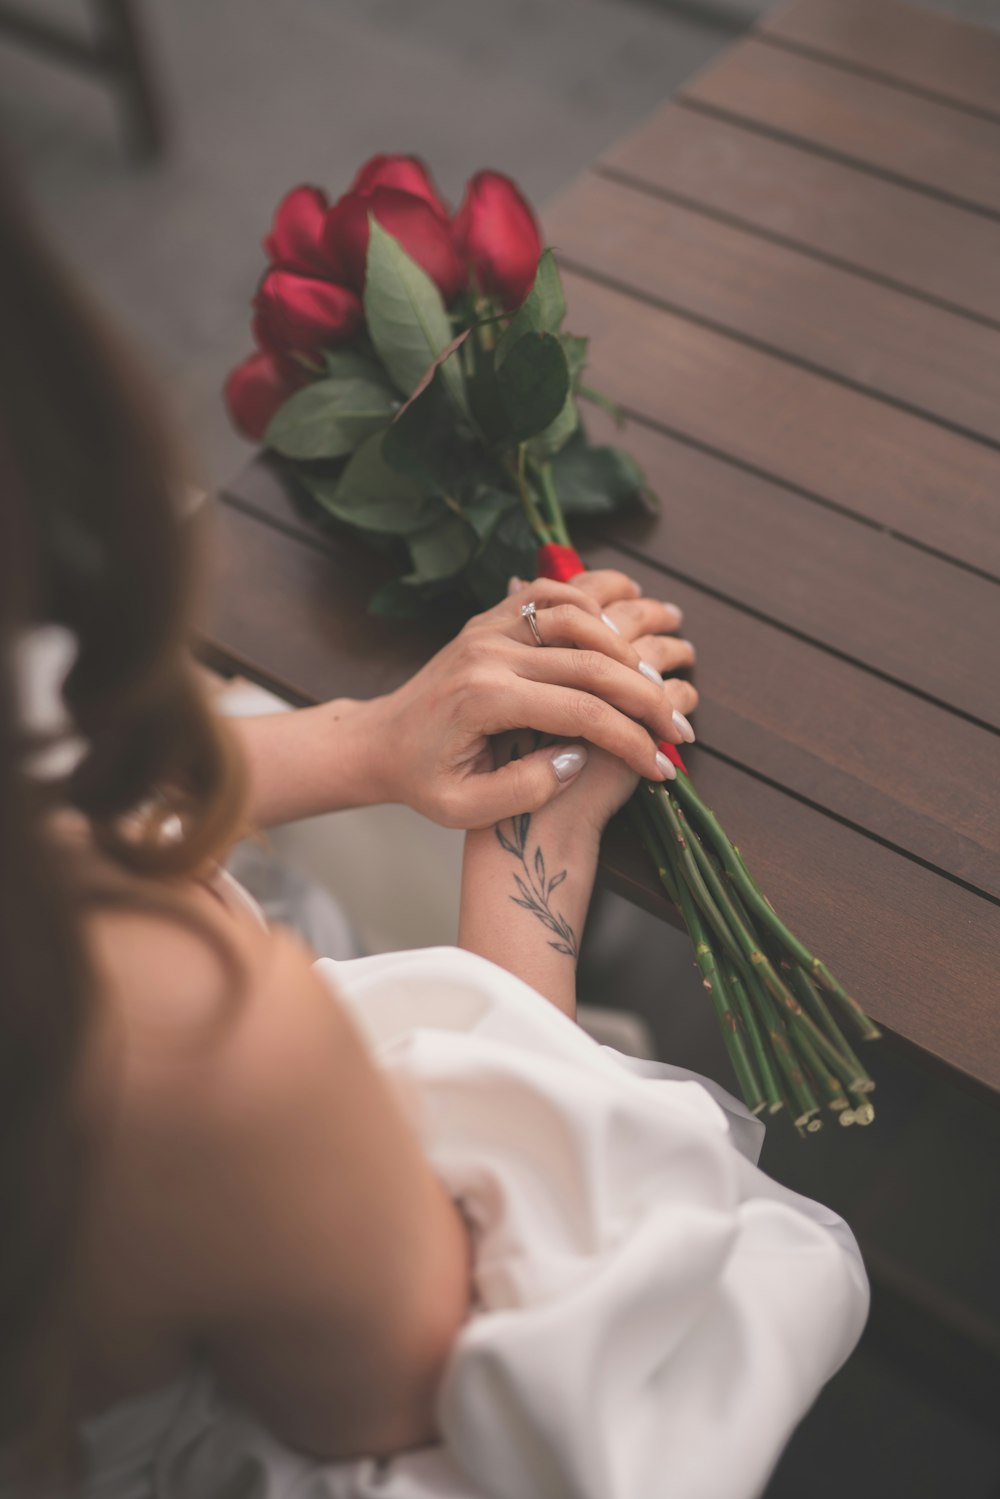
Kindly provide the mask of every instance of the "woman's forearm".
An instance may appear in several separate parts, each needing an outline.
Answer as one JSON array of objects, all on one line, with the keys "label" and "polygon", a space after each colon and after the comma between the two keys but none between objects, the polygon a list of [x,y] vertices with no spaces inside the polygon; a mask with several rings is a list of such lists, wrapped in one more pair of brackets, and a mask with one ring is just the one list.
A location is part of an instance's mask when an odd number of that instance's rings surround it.
[{"label": "woman's forearm", "polygon": [[250,784],[249,819],[255,827],[265,827],[351,807],[370,805],[390,799],[383,770],[385,747],[378,725],[378,699],[371,702],[340,699],[314,707],[264,716],[232,720],[232,728],[240,744],[248,768]]},{"label": "woman's forearm", "polygon": [[571,1018],[575,1018],[577,954],[596,875],[599,838],[595,831],[574,826],[555,806],[508,820],[466,836],[458,945],[492,960],[539,991]]}]

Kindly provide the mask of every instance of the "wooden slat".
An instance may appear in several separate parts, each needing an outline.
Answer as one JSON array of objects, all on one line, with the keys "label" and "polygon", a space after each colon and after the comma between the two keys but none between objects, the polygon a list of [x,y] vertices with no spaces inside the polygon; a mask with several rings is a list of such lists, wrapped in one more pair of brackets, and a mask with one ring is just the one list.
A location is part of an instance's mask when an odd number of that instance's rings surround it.
[{"label": "wooden slat", "polygon": [[[700,661],[694,677],[702,697],[696,721],[700,739],[740,764],[1000,899],[1000,743],[996,736],[836,658],[821,655],[812,646],[704,594],[690,584],[672,584],[669,597],[685,610],[685,630],[696,642]],[[631,558],[628,571],[655,597],[659,579],[651,568]],[[591,566],[621,566],[620,556],[610,548],[586,549],[585,558]]]},{"label": "wooden slat", "polygon": [[[606,529],[607,538],[660,566],[966,714],[1000,729],[1000,694],[996,666],[1000,624],[1000,587],[827,509],[803,503],[799,496],[669,437],[633,423],[623,434],[614,432],[604,418],[588,416],[591,436],[620,442],[642,466],[663,504],[657,518],[618,517]],[[672,577],[664,577],[659,590],[674,589]]]},{"label": "wooden slat", "polygon": [[[751,618],[689,584],[671,581],[670,597],[686,611],[686,625],[701,653],[699,731],[707,742],[761,774],[1000,899],[1000,784],[993,773],[1000,749],[996,737],[844,661],[818,655],[816,648],[767,623]],[[300,586],[301,602],[280,601],[281,634],[267,621],[253,656],[265,650],[275,677],[298,672],[299,690],[309,696],[370,695],[339,684],[346,665],[323,650],[319,660],[302,667],[303,646],[294,630],[295,620],[305,615],[304,632],[316,636],[309,612],[318,606],[329,630],[331,612],[350,635],[365,634],[364,597],[355,584],[346,602],[323,581]],[[385,668],[392,655],[391,682],[403,679],[432,647],[429,635],[414,656],[412,631],[380,624],[379,654]],[[228,538],[228,551],[249,550],[251,558],[240,566],[251,581],[262,538],[241,514],[236,521],[240,535]],[[280,523],[283,500],[280,483],[257,473],[257,493]],[[351,546],[339,541],[328,558],[321,554],[316,578],[336,577],[351,554]],[[630,557],[627,567],[649,594],[663,593],[663,579],[650,567]],[[603,547],[584,553],[592,566],[622,566],[621,556]],[[273,556],[282,558],[299,543],[275,535]],[[927,797],[928,756],[935,760],[934,799]],[[276,590],[286,586],[283,577],[269,585],[272,612]],[[325,548],[324,540],[315,532],[308,549]],[[655,557],[656,541],[651,538],[642,549]],[[300,558],[296,566],[304,579],[312,576]],[[246,621],[239,619],[239,638],[246,640]],[[674,493],[672,512],[685,508]],[[333,671],[338,684],[327,685]]]},{"label": "wooden slat", "polygon": [[[1000,957],[1000,912],[997,907],[695,747],[686,756],[700,792],[738,844],[760,884],[786,922],[824,959],[879,1022],[929,1056],[993,1090],[1000,1090],[1000,1009],[995,1005]],[[650,881],[648,861],[626,832],[616,828],[604,840],[601,863],[608,883],[626,897],[661,915],[670,909]],[[877,1074],[877,1050],[870,1059]]]},{"label": "wooden slat", "polygon": [[[917,1047],[989,1087],[1000,1087],[1000,1023],[991,999],[1000,962],[1000,915],[996,906],[695,747],[690,753],[690,765],[706,798],[715,806],[783,913],[855,989],[879,1019]],[[331,556],[225,505],[220,507],[221,554],[214,592],[215,612],[205,631],[216,652],[254,663],[255,675],[306,702],[341,694],[366,697],[389,689],[419,664],[438,641],[429,633],[371,618],[362,611],[363,597],[377,569],[355,549],[335,542]],[[605,863],[614,885],[656,910],[663,905],[640,853],[611,839]]]},{"label": "wooden slat", "polygon": [[672,106],[659,111],[645,126],[601,158],[606,167],[657,190],[663,190],[811,253],[1000,324],[1000,224],[987,217],[960,209],[722,120]]},{"label": "wooden slat", "polygon": [[1000,460],[998,452],[611,289],[572,274],[565,278],[575,327],[591,336],[594,382],[626,407],[807,490],[969,565],[1000,576],[1000,527],[996,523]]},{"label": "wooden slat", "polygon": [[947,98],[958,105],[990,112],[1000,117],[1000,36],[982,27],[969,25],[899,0],[799,0],[765,19],[758,33],[765,41],[772,36],[819,51],[844,64],[877,72],[901,84]]},{"label": "wooden slat", "polygon": [[[665,503],[658,517],[618,516],[606,530],[607,539],[659,566],[925,694],[1000,729],[1000,688],[997,683],[995,642],[1000,638],[1000,587],[825,508],[803,504],[799,496],[665,435],[633,423],[623,435],[591,407],[587,422],[593,440],[618,441],[634,456]],[[277,469],[258,457],[231,485],[241,500],[274,525],[295,528],[315,545],[317,530],[300,516]],[[675,589],[672,575],[658,582],[659,593]]]},{"label": "wooden slat", "polygon": [[367,598],[386,575],[374,558],[356,546],[327,539],[320,548],[293,539],[224,503],[215,506],[215,539],[207,616],[201,631],[215,658],[223,658],[297,702],[343,696],[365,699],[391,690],[410,677],[444,641],[443,635],[409,622],[405,627],[367,614]]},{"label": "wooden slat", "polygon": [[930,190],[1000,213],[1000,121],[985,119],[828,64],[750,39],[733,49],[685,89],[683,97],[720,109],[731,115],[866,166],[890,173],[914,186]]},{"label": "wooden slat", "polygon": [[547,238],[572,263],[810,364],[1000,443],[1000,338],[996,331],[692,210],[593,174],[578,180],[545,215]]}]

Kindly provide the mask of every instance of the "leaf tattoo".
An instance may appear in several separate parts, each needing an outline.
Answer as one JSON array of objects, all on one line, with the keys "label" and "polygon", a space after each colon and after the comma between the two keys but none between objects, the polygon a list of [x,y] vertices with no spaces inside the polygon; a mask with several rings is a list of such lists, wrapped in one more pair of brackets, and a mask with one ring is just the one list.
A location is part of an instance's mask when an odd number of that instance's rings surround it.
[{"label": "leaf tattoo", "polygon": [[[514,904],[531,912],[555,938],[547,944],[558,952],[574,959],[578,957],[578,941],[574,929],[563,917],[552,909],[550,903],[552,893],[566,880],[568,871],[564,869],[547,879],[545,860],[541,847],[537,845],[529,862],[528,841],[531,823],[531,813],[525,813],[496,825],[496,836],[503,849],[519,861],[521,872],[514,875],[515,884],[519,893],[510,897]],[[518,752],[515,747],[510,758],[518,758]]]}]

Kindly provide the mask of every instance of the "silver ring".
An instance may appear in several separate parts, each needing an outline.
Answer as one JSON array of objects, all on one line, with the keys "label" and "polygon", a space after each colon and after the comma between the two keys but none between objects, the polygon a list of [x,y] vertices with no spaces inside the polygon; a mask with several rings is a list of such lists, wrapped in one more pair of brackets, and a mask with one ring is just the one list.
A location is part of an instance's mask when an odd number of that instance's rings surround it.
[{"label": "silver ring", "polygon": [[533,600],[521,606],[521,616],[526,619],[531,629],[535,642],[539,647],[544,645],[538,626],[536,605]]}]

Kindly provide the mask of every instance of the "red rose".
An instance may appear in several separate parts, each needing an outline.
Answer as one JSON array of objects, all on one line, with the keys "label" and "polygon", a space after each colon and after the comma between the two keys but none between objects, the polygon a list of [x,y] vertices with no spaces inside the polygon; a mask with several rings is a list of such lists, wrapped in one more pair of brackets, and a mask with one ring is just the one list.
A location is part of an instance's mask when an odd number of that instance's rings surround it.
[{"label": "red rose", "polygon": [[329,204],[326,194],[316,187],[304,184],[292,189],[282,200],[275,211],[271,233],[263,240],[263,247],[272,265],[310,275],[330,276],[331,269],[322,249],[322,231]]},{"label": "red rose", "polygon": [[423,199],[445,220],[449,217],[448,208],[435,186],[428,170],[420,158],[414,156],[379,154],[369,159],[359,170],[349,191],[369,195],[378,187],[394,188]]},{"label": "red rose", "polygon": [[280,269],[272,269],[265,276],[254,299],[254,333],[263,346],[273,352],[286,353],[297,352],[315,357],[322,349],[336,347],[351,341],[363,327],[363,309],[357,296],[345,287]]},{"label": "red rose", "polygon": [[324,248],[328,258],[338,266],[338,278],[359,292],[363,289],[369,236],[369,213],[388,232],[396,238],[409,256],[421,266],[437,286],[447,305],[455,299],[465,282],[465,270],[452,238],[451,226],[426,199],[396,188],[379,186],[369,193],[349,192],[327,214],[324,232]]},{"label": "red rose", "polygon": [[295,362],[272,353],[258,351],[246,359],[231,372],[225,383],[224,397],[231,418],[236,428],[253,441],[261,441],[272,416],[290,395],[307,383],[308,376]]},{"label": "red rose", "polygon": [[474,175],[467,184],[464,199],[453,221],[456,242],[483,291],[498,298],[508,311],[518,307],[532,287],[543,246],[538,226],[531,208],[511,179],[497,172],[485,170]]}]

